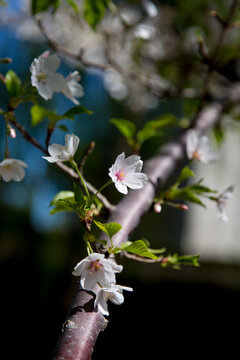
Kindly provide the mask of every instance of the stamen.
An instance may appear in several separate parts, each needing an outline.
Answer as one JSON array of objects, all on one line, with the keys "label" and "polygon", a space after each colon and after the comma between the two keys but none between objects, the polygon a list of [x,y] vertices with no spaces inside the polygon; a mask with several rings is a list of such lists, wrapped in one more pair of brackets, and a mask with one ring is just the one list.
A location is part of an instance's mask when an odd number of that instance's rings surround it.
[{"label": "stamen", "polygon": [[125,179],[125,175],[123,171],[123,169],[120,169],[116,174],[115,172],[115,176],[118,178],[116,179],[120,181]]},{"label": "stamen", "polygon": [[90,272],[94,272],[93,273],[98,271],[98,270],[102,268],[102,263],[101,265],[100,260],[94,260],[96,261],[92,261],[91,265],[89,267]]}]

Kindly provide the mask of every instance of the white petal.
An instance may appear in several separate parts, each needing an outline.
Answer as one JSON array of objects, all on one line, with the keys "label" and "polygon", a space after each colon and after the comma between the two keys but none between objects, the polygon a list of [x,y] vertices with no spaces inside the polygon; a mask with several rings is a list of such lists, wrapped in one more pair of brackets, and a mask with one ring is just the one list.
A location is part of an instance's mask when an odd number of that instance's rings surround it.
[{"label": "white petal", "polygon": [[187,134],[186,141],[186,150],[188,159],[192,159],[195,151],[196,151],[198,146],[199,138],[194,130],[190,130]]},{"label": "white petal", "polygon": [[218,206],[218,211],[217,215],[219,219],[225,222],[229,222],[227,221],[229,220],[227,214],[225,210],[225,207]]},{"label": "white petal", "polygon": [[47,72],[55,72],[58,68],[60,64],[60,59],[57,55],[53,54],[46,57],[44,57],[44,65]]},{"label": "white petal", "polygon": [[66,88],[66,83],[65,79],[62,74],[56,73],[51,73],[47,75],[47,79],[46,83],[50,89],[54,92],[60,92],[64,91],[65,86]]},{"label": "white petal", "polygon": [[100,312],[104,315],[109,315],[107,303],[107,299],[105,295],[104,290],[100,290],[97,294],[94,303],[94,307],[97,307]]},{"label": "white petal", "polygon": [[52,90],[51,90],[47,84],[40,82],[39,81],[37,85],[35,85],[37,88],[37,90],[40,96],[41,96],[46,100],[48,100],[52,98],[53,94]]},{"label": "white petal", "polygon": [[80,141],[78,137],[79,136],[77,136],[73,134],[67,134],[65,137],[65,145],[67,149],[67,150],[72,156],[73,157],[78,147]]},{"label": "white petal", "polygon": [[236,185],[233,185],[229,186],[219,197],[220,202],[221,200],[225,201],[231,198],[232,197],[235,186]]},{"label": "white petal", "polygon": [[82,273],[88,268],[89,264],[90,264],[88,260],[84,259],[82,260],[75,266],[73,271],[72,274],[76,276],[81,276]]},{"label": "white petal", "polygon": [[95,287],[97,283],[97,280],[95,274],[91,274],[89,271],[89,268],[82,273],[80,282],[83,289],[89,290],[93,290]]},{"label": "white petal", "polygon": [[64,151],[65,147],[62,145],[57,144],[53,144],[48,147],[48,151],[51,156],[55,158],[55,157],[59,156],[62,151]]},{"label": "white petal", "polygon": [[96,277],[96,282],[97,282],[103,287],[108,287],[112,285],[110,284],[115,284],[116,282],[116,280],[114,272],[109,272],[104,269],[100,269],[95,273]]},{"label": "white petal", "polygon": [[119,181],[117,181],[113,184],[115,184],[115,186],[119,192],[125,195],[129,192],[128,191],[127,186]]},{"label": "white petal", "polygon": [[114,164],[113,167],[114,168],[113,171],[116,172],[121,169],[124,168],[125,162],[125,154],[123,151],[116,159]]},{"label": "white petal", "polygon": [[55,163],[59,161],[59,159],[58,158],[50,157],[52,156],[48,157],[43,156],[41,157],[51,163]]},{"label": "white petal", "polygon": [[117,305],[121,305],[124,301],[124,297],[122,293],[122,290],[121,289],[117,289],[114,291],[112,291],[109,297],[109,300],[115,304]]},{"label": "white petal", "polygon": [[147,183],[148,179],[147,175],[143,173],[132,173],[127,175],[124,181],[127,186],[132,189],[139,189],[141,188]]}]

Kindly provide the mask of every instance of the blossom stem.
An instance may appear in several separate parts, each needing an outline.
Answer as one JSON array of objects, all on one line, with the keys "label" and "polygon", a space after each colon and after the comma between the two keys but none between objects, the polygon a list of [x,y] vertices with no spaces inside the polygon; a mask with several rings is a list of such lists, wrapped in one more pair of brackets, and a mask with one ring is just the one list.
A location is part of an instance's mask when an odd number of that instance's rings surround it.
[{"label": "blossom stem", "polygon": [[102,186],[95,194],[95,196],[103,190],[112,183],[112,180],[110,180]]},{"label": "blossom stem", "polygon": [[88,255],[92,254],[93,252],[93,250],[89,241],[86,242],[87,247],[87,251]]},{"label": "blossom stem", "polygon": [[80,172],[76,163],[72,158],[70,161],[70,162],[72,166],[77,173],[79,177],[80,181],[81,181],[84,188],[87,196],[90,201],[91,199],[91,198],[88,190],[86,185]]}]

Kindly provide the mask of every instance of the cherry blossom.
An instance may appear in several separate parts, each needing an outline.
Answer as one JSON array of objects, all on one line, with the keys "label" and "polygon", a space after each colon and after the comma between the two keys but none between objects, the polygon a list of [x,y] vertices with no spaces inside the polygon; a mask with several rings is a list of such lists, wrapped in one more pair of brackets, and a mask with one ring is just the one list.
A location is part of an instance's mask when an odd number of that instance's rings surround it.
[{"label": "cherry blossom", "polygon": [[18,159],[6,158],[0,164],[0,177],[6,182],[10,182],[8,181],[12,180],[19,182],[24,178],[25,174],[24,168],[27,168],[28,166],[26,163]]},{"label": "cherry blossom", "polygon": [[61,73],[55,73],[60,64],[60,60],[58,56],[54,54],[51,56],[49,51],[45,52],[37,58],[34,59],[30,67],[31,74],[31,81],[33,86],[37,88],[38,93],[46,100],[48,100],[52,98],[54,92],[63,92],[66,88],[66,80]]},{"label": "cherry blossom", "polygon": [[82,85],[78,83],[80,81],[81,77],[78,71],[75,71],[71,73],[70,72],[66,79],[66,87],[63,93],[68,98],[74,103],[78,106],[79,102],[76,98],[81,97],[85,94],[84,93]]},{"label": "cherry blossom", "polygon": [[94,303],[94,307],[98,309],[103,315],[109,315],[107,303],[108,299],[115,304],[118,305],[122,304],[124,301],[123,293],[122,295],[123,290],[129,291],[133,291],[133,289],[129,287],[114,284],[110,287],[105,288],[101,288],[97,293],[96,296]]},{"label": "cherry blossom", "polygon": [[226,222],[229,220],[225,209],[229,199],[231,198],[234,190],[235,185],[231,185],[217,198],[217,207],[218,211],[217,215],[219,219]]},{"label": "cherry blossom", "polygon": [[199,136],[195,130],[190,130],[187,135],[186,142],[186,150],[188,159],[193,160],[191,159],[196,159],[203,163],[210,163],[215,161],[219,159],[218,158],[217,154],[211,152],[209,139],[205,136]]},{"label": "cherry blossom", "polygon": [[116,283],[115,274],[121,272],[123,268],[121,265],[117,265],[114,261],[105,258],[103,254],[93,253],[84,259],[79,262],[74,268],[73,275],[77,276],[81,276],[80,282],[82,287],[87,290],[93,290],[98,283],[102,287],[106,288],[111,287]]},{"label": "cherry blossom", "polygon": [[134,189],[140,189],[147,183],[148,179],[147,174],[141,173],[143,162],[138,155],[133,155],[127,158],[125,158],[125,153],[123,152],[117,157],[115,162],[109,170],[109,175],[114,183],[116,188],[120,193],[127,194],[128,192],[127,187]]},{"label": "cherry blossom", "polygon": [[71,160],[75,154],[76,151],[80,142],[79,137],[73,134],[67,134],[65,137],[65,145],[53,144],[48,147],[48,151],[50,155],[51,156],[44,157],[46,156],[41,157],[51,163],[59,162],[63,162]]}]

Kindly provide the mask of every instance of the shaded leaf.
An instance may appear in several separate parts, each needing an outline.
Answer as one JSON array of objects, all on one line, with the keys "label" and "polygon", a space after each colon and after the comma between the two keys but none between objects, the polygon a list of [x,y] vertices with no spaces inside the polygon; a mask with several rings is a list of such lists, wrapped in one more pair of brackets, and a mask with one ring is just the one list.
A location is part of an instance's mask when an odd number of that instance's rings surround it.
[{"label": "shaded leaf", "polygon": [[110,118],[110,123],[114,125],[121,133],[126,139],[128,141],[133,142],[133,138],[135,134],[136,130],[136,128],[135,124],[131,121],[125,119],[117,118],[112,118],[111,120]]},{"label": "shaded leaf", "polygon": [[63,115],[64,118],[68,118],[69,119],[74,120],[74,117],[77,115],[85,113],[85,114],[89,114],[89,115],[93,113],[92,111],[87,109],[83,106],[82,105],[79,105],[75,106],[71,108],[66,112]]},{"label": "shaded leaf", "polygon": [[107,7],[110,1],[111,0],[100,0],[102,1],[96,0],[84,0],[84,15],[85,19],[92,28],[95,29],[96,26],[103,17],[105,13]]}]

